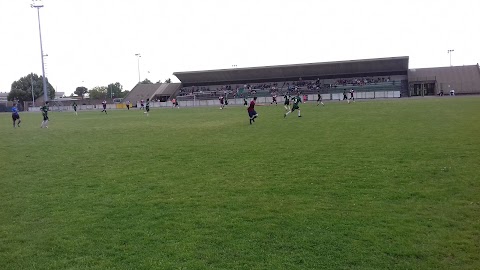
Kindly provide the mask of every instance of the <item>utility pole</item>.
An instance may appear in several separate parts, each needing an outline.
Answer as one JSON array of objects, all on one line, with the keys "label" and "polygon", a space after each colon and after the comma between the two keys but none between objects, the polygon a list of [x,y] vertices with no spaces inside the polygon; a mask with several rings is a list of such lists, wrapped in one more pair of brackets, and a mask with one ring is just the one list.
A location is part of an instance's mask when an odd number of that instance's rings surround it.
[{"label": "utility pole", "polygon": [[31,73],[31,86],[32,100],[33,102],[32,107],[35,107],[35,99],[34,94],[33,79],[33,73]]},{"label": "utility pole", "polygon": [[39,10],[45,5],[43,5],[41,0],[33,0],[33,3],[31,4],[31,8],[36,8],[37,10],[38,19],[38,23],[40,39],[41,58],[42,66],[43,86],[44,98],[45,102],[48,101],[47,84],[45,73],[44,58],[43,47],[41,29],[40,19],[40,15]]}]

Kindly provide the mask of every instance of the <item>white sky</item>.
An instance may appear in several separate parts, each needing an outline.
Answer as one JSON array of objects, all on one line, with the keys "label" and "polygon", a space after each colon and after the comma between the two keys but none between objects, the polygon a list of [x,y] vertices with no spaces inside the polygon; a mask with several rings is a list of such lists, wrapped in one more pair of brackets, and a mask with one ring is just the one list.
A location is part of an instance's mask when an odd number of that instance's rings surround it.
[{"label": "white sky", "polygon": [[[118,0],[42,0],[45,7],[40,10],[44,51],[46,58],[46,75],[56,90],[70,94],[79,86],[83,85],[90,89],[119,81],[128,91],[138,82],[137,59],[134,53],[141,53],[140,70],[142,80],[147,78],[154,82],[168,78],[178,81],[171,73],[181,71],[242,67],[334,61],[401,56],[410,56],[410,68],[449,66],[448,49],[454,49],[452,56],[452,65],[470,65],[480,62],[480,0],[405,0],[401,1],[379,0],[241,0],[138,0],[134,1]],[[0,0],[0,47],[2,54],[0,69],[0,92],[9,92],[12,82],[31,72],[41,75],[40,47],[36,9],[30,8],[31,0]]]}]

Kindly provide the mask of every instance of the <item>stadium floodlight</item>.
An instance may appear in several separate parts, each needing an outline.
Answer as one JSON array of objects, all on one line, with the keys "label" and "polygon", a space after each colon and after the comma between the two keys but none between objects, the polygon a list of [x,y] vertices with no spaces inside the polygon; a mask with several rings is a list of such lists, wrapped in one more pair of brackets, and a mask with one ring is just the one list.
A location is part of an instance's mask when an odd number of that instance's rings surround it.
[{"label": "stadium floodlight", "polygon": [[449,49],[447,52],[450,56],[450,66],[452,66],[451,59],[452,52],[454,52],[454,50],[453,49]]},{"label": "stadium floodlight", "polygon": [[36,8],[37,10],[38,23],[40,39],[40,45],[41,55],[43,83],[44,100],[48,102],[47,84],[45,74],[44,58],[45,56],[43,52],[43,47],[41,29],[40,18],[40,14],[39,12],[40,8],[44,7],[42,0],[32,0],[31,8]]},{"label": "stadium floodlight", "polygon": [[139,60],[141,56],[140,53],[138,53],[134,55],[137,56],[137,60],[138,72],[138,80],[139,84],[141,82],[140,71]]}]

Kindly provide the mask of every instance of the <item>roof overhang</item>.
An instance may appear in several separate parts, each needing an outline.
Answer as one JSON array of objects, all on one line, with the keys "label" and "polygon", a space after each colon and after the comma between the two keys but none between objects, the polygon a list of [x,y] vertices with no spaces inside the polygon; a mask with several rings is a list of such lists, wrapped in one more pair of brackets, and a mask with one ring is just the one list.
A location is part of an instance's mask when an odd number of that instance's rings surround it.
[{"label": "roof overhang", "polygon": [[210,85],[229,83],[260,82],[275,81],[296,80],[300,78],[307,79],[311,79],[318,78],[323,79],[362,76],[404,75],[408,74],[409,56],[397,57],[370,59],[330,62],[287,65],[239,68],[199,71],[178,72],[172,73],[185,85]]}]

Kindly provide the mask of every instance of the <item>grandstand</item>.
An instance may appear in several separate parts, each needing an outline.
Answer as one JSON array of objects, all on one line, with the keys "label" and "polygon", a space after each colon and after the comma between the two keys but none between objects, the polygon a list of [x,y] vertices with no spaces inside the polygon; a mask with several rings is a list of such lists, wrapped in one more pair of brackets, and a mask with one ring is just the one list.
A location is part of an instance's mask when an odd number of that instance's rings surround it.
[{"label": "grandstand", "polygon": [[395,57],[389,58],[358,60],[336,62],[316,63],[289,65],[228,69],[185,72],[175,72],[174,75],[181,81],[183,86],[222,85],[236,83],[242,84],[249,83],[277,82],[288,81],[297,81],[300,77],[303,80],[330,79],[364,77],[374,77],[383,76],[402,75],[406,77],[408,69],[409,57]]},{"label": "grandstand", "polygon": [[129,101],[133,104],[135,104],[141,100],[145,100],[148,98],[152,100],[157,100],[163,102],[167,101],[169,98],[177,93],[181,87],[181,83],[158,83],[154,84],[137,84],[123,100],[125,102]]},{"label": "grandstand", "polygon": [[[229,69],[185,72],[177,72],[173,74],[182,82],[182,87],[177,94],[182,100],[193,100],[216,99],[221,95],[228,95],[233,98],[247,96],[267,97],[275,94],[280,95],[286,92],[300,92],[306,95],[313,95],[320,91],[323,94],[331,94],[326,99],[336,99],[336,94],[340,93],[347,89],[353,89],[358,92],[389,92],[398,94],[383,94],[379,96],[393,96],[408,95],[408,57],[389,58],[306,64]],[[369,95],[372,99],[376,95]],[[362,97],[367,98],[366,94]]]},{"label": "grandstand", "polygon": [[407,88],[403,77],[388,77],[370,78],[354,78],[334,80],[320,80],[320,79],[309,81],[304,80],[300,81],[270,82],[259,84],[231,85],[214,85],[198,87],[182,87],[177,95],[182,99],[193,99],[193,97],[200,100],[207,99],[218,98],[219,96],[228,94],[231,97],[255,96],[260,97],[269,96],[276,94],[299,92],[303,94],[315,94],[319,92],[323,94],[343,92],[344,89],[366,92],[373,91],[400,91]]}]

